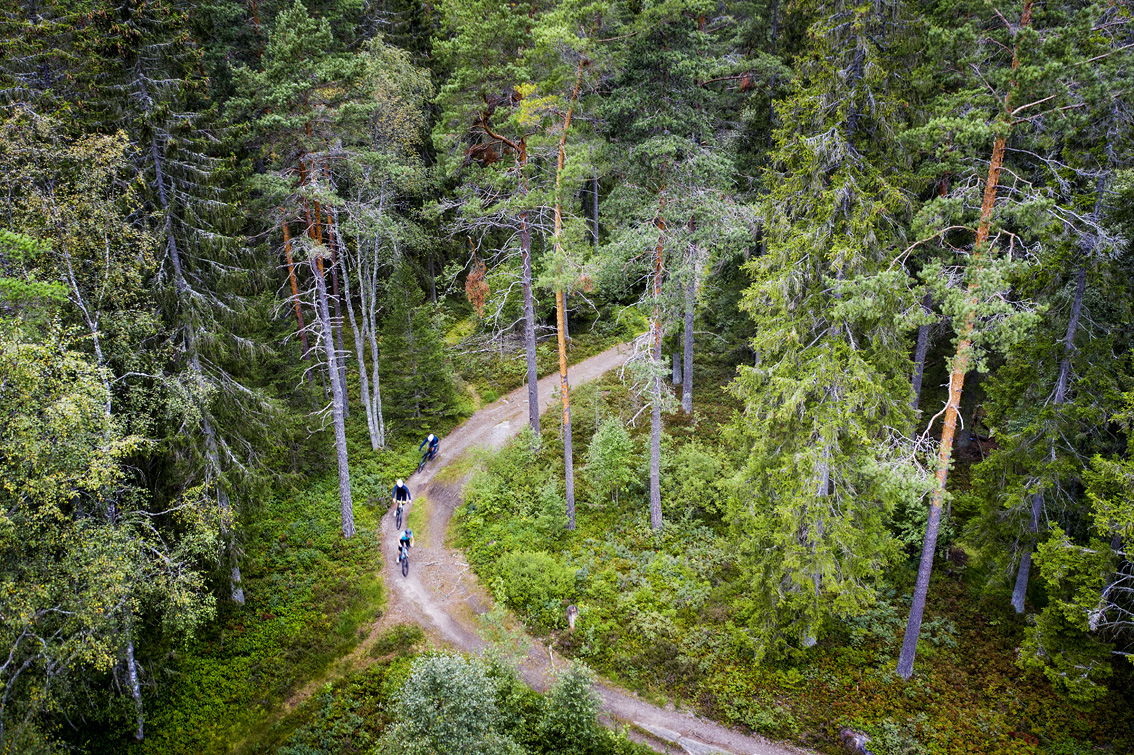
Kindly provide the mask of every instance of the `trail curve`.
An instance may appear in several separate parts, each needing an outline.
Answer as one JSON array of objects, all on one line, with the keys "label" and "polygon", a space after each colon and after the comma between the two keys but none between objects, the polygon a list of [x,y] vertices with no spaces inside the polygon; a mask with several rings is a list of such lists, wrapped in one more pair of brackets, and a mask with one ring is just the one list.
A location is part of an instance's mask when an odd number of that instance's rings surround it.
[{"label": "trail curve", "polygon": [[[473,448],[496,450],[521,431],[527,422],[526,387],[521,387],[478,411],[442,439],[441,453],[430,465],[407,480],[416,502],[427,501],[426,523],[417,523],[409,577],[402,577],[397,562],[397,537],[392,509],[383,516],[381,530],[384,581],[387,587],[388,608],[370,632],[371,640],[388,627],[405,623],[419,623],[433,641],[467,652],[478,652],[491,644],[484,636],[484,623],[476,619],[493,605],[492,599],[481,586],[459,550],[447,546],[446,535],[452,515],[462,502],[468,474],[439,474]],[[682,710],[656,706],[602,679],[597,685],[604,720],[633,725],[632,736],[660,752],[700,755],[723,753],[737,755],[799,755],[808,751],[745,734]],[[570,662],[527,634],[513,620],[508,632],[519,658],[519,671],[526,682],[539,691],[546,691],[554,681],[556,673]],[[631,344],[621,344],[570,367],[572,386],[585,384],[624,364],[631,351]],[[558,373],[539,380],[540,412],[558,399]],[[355,665],[363,664],[365,653],[359,648]]]}]

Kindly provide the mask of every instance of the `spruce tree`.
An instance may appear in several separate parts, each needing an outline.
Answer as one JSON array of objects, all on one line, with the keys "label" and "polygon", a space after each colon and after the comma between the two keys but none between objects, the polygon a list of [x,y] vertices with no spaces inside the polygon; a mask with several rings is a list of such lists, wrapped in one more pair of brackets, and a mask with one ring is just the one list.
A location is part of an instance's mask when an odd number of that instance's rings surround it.
[{"label": "spruce tree", "polygon": [[887,68],[883,48],[899,47],[898,5],[826,5],[809,32],[809,44],[793,94],[776,106],[781,119],[763,201],[765,253],[746,265],[753,281],[741,304],[753,319],[755,365],[742,367],[732,389],[746,402],[741,427],[751,446],[729,514],[749,592],[750,621],[769,645],[791,642],[814,644],[827,618],[855,616],[876,600],[880,573],[897,553],[887,526],[889,513],[916,481],[905,438],[909,435],[907,332],[912,286],[903,268],[890,266],[901,247],[901,227],[905,209],[899,160],[891,138],[899,121],[893,75]]}]

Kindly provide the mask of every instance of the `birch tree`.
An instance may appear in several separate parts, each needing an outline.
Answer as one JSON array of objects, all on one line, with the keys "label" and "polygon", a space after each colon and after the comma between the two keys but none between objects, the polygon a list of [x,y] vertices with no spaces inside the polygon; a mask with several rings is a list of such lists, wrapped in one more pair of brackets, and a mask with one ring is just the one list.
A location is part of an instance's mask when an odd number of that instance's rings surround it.
[{"label": "birch tree", "polygon": [[362,68],[354,84],[355,93],[337,132],[340,137],[328,155],[330,192],[324,197],[329,216],[330,239],[343,272],[344,306],[353,333],[361,399],[373,450],[386,446],[386,432],[382,402],[378,332],[384,297],[392,290],[383,284],[408,248],[418,244],[419,231],[410,217],[409,200],[424,188],[425,179],[420,150],[425,127],[424,110],[433,89],[425,71],[410,64],[409,55],[377,37],[369,41],[359,56]]}]

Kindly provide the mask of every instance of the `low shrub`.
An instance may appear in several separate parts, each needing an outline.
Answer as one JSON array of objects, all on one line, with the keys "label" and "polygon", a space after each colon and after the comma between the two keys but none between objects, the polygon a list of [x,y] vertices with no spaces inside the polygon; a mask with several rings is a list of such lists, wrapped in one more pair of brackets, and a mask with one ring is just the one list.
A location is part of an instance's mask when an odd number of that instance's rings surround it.
[{"label": "low shrub", "polygon": [[522,615],[534,626],[545,631],[565,625],[564,606],[574,598],[576,591],[576,570],[545,552],[516,551],[505,554],[496,564],[496,577],[492,583],[496,599],[505,603]]}]

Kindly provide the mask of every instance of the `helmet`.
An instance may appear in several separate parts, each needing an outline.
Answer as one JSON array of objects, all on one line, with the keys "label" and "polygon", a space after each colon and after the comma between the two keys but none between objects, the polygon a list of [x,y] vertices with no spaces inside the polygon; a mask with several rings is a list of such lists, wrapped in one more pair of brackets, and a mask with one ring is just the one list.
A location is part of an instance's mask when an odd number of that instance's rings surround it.
[{"label": "helmet", "polygon": [[411,529],[406,528],[402,534],[402,539],[407,539],[412,538],[413,534]]},{"label": "helmet", "polygon": [[435,435],[431,433],[430,432],[427,439],[431,441],[435,439]]},{"label": "helmet", "polygon": [[402,478],[398,478],[396,482],[396,486],[400,487],[404,486],[404,482]]}]

